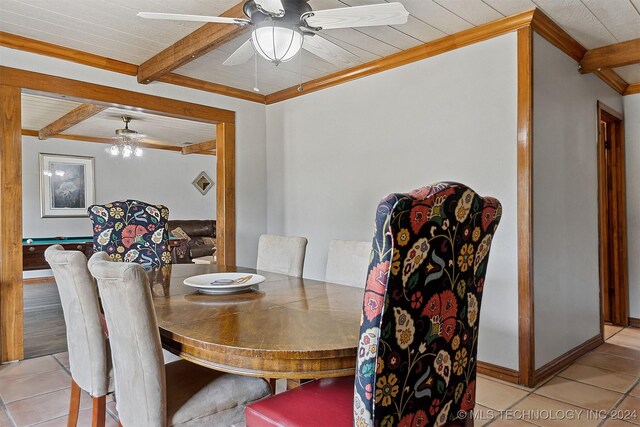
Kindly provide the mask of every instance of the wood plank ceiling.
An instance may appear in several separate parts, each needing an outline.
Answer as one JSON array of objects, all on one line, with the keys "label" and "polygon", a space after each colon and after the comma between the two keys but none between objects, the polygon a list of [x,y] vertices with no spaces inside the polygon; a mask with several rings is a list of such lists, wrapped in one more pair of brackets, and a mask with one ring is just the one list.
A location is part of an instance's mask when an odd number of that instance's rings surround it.
[{"label": "wood plank ceiling", "polygon": [[[411,14],[406,25],[333,30],[322,31],[323,36],[358,56],[363,63],[500,18],[537,7],[554,20],[587,49],[591,49],[633,39],[640,38],[640,0],[400,0]],[[60,0],[53,2],[46,0],[3,0],[0,4],[0,30],[6,32],[88,52],[139,65],[198,28],[200,23],[143,20],[134,15],[140,11],[168,12],[213,15],[220,15],[241,0],[187,0],[176,2],[157,0]],[[254,61],[234,67],[223,66],[222,62],[250,36],[246,34],[173,71],[177,74],[251,91],[255,86]],[[276,67],[261,58],[258,62],[258,86],[262,94],[267,94],[338,71],[339,68],[303,51],[301,65],[298,58]],[[384,0],[309,0],[314,10],[379,3]],[[640,82],[640,63],[614,69],[629,83]]]},{"label": "wood plank ceiling", "polygon": [[[112,108],[107,108],[63,131],[64,134],[87,136],[94,138],[108,139],[115,136],[115,130],[125,127],[121,117],[125,115],[133,118],[129,127],[145,135],[140,141],[144,143],[174,147],[182,147],[188,144],[214,140],[216,133],[216,125],[134,111]],[[82,105],[90,105],[36,95],[22,94],[22,125],[23,129],[37,132]]]}]

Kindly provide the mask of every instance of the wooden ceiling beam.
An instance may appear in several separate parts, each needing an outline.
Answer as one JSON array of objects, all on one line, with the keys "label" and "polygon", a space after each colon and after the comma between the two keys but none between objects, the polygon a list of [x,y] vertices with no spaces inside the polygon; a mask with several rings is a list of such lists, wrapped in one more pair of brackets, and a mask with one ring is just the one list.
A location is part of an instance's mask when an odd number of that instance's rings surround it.
[{"label": "wooden ceiling beam", "polygon": [[85,120],[90,118],[99,113],[107,108],[106,106],[85,103],[76,108],[38,131],[38,138],[41,140],[45,140],[48,138],[61,133]]},{"label": "wooden ceiling beam", "polygon": [[640,83],[635,83],[633,84],[629,84],[626,89],[624,95],[628,95],[640,93]]},{"label": "wooden ceiling beam", "polygon": [[208,154],[212,151],[215,151],[216,147],[216,142],[217,141],[213,140],[206,141],[192,144],[182,147],[182,155],[195,154]]},{"label": "wooden ceiling beam", "polygon": [[589,73],[609,68],[613,68],[640,63],[640,38],[631,40],[602,47],[589,50],[585,53],[580,62],[580,73]]},{"label": "wooden ceiling beam", "polygon": [[[59,134],[52,136],[52,138],[95,143],[108,144],[113,144],[115,139],[90,136],[86,135],[64,134]],[[182,152],[182,147],[170,145],[165,145],[159,141],[147,140],[144,142],[139,142],[139,146],[143,148],[166,150],[176,152]],[[22,129],[22,136],[29,136],[38,137],[38,130]],[[215,155],[215,153],[209,152],[204,152],[200,154],[211,155]]]},{"label": "wooden ceiling beam", "polygon": [[[248,31],[249,27],[229,24],[207,23],[202,26],[145,62],[138,67],[137,79],[139,83],[147,84],[196,59]],[[219,16],[225,17],[238,18],[246,18],[242,8],[245,1],[242,1]]]}]

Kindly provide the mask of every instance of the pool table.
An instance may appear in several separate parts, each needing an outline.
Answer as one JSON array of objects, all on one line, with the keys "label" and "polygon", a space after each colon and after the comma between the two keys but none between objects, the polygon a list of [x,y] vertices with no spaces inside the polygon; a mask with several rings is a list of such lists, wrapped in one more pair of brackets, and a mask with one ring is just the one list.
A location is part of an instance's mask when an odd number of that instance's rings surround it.
[{"label": "pool table", "polygon": [[57,244],[61,245],[67,250],[78,250],[83,252],[88,259],[93,253],[93,236],[87,236],[85,237],[63,237],[33,238],[29,239],[25,238],[22,240],[23,250],[23,270],[41,270],[50,268],[44,257],[44,251],[50,246]]},{"label": "pool table", "polygon": [[[93,236],[87,236],[85,237],[59,237],[37,238],[25,238],[22,240],[23,250],[23,271],[34,270],[41,270],[50,268],[44,257],[44,252],[48,246],[57,244],[61,245],[67,250],[75,250],[82,251],[88,259],[93,253]],[[170,237],[169,247],[171,248],[180,245],[182,242],[180,238]]]}]

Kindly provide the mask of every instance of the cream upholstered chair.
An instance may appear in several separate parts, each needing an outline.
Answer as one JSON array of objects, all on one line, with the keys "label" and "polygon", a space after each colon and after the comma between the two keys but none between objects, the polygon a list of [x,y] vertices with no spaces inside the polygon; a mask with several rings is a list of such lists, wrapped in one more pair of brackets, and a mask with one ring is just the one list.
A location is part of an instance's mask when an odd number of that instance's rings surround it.
[{"label": "cream upholstered chair", "polygon": [[307,239],[303,237],[296,237],[273,235],[264,234],[260,237],[258,246],[257,269],[277,273],[298,277],[302,277],[307,243]]},{"label": "cream upholstered chair", "polygon": [[93,426],[105,426],[105,396],[113,390],[113,379],[109,343],[103,328],[98,299],[97,287],[87,268],[87,260],[83,253],[78,251],[66,251],[59,244],[46,248],[45,257],[52,269],[60,295],[66,327],[70,367],[72,379],[68,426],[76,426],[82,389],[92,395],[93,405]]},{"label": "cream upholstered chair", "polygon": [[112,262],[106,253],[100,252],[93,255],[89,261],[89,269],[97,280],[110,336],[112,355],[116,378],[117,409],[121,424],[125,427],[196,425],[227,426],[245,421],[243,412],[245,405],[270,394],[269,384],[261,379],[222,373],[182,360],[163,365],[160,337],[155,315],[147,273],[139,264]]},{"label": "cream upholstered chair", "polygon": [[325,278],[327,282],[335,283],[353,286],[364,287],[370,259],[372,246],[370,242],[339,240],[331,240],[329,247]]}]

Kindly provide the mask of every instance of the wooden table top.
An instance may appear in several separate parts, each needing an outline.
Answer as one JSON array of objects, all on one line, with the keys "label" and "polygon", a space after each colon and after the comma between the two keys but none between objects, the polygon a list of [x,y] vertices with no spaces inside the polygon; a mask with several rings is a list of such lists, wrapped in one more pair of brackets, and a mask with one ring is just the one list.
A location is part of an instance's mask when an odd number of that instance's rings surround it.
[{"label": "wooden table top", "polygon": [[215,265],[193,264],[176,264],[150,274],[152,293],[163,346],[181,357],[222,371],[269,378],[303,379],[354,375],[362,303],[364,289],[258,271],[266,280],[250,292],[228,295],[204,295],[183,284],[183,280],[191,276],[219,271],[256,273],[255,269],[239,267],[226,267],[218,269]]}]

